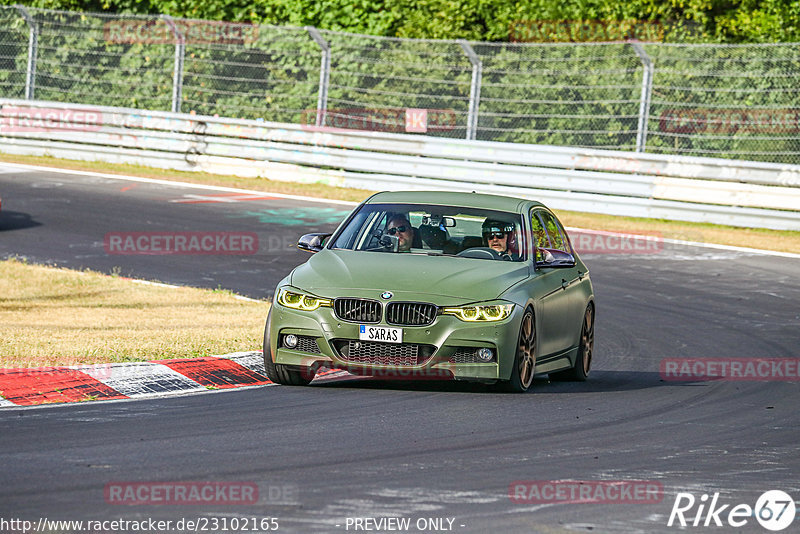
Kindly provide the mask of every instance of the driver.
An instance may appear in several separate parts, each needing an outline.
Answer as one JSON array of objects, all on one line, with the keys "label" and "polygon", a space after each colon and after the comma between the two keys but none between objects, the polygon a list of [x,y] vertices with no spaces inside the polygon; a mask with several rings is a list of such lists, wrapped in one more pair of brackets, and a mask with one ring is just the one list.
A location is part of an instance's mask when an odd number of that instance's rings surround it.
[{"label": "driver", "polygon": [[512,234],[514,231],[514,223],[495,220],[487,218],[482,225],[482,234],[485,246],[491,248],[500,254],[504,259],[517,260],[519,256],[509,250],[509,242],[512,238]]}]

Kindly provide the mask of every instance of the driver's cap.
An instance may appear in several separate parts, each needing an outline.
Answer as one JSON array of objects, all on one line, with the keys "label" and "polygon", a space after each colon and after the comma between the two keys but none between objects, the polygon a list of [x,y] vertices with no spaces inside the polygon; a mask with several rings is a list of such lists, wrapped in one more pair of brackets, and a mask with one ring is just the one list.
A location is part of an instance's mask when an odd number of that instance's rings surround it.
[{"label": "driver's cap", "polygon": [[482,226],[482,234],[486,235],[487,234],[499,232],[505,233],[514,232],[514,224],[506,222],[494,220],[487,219]]}]

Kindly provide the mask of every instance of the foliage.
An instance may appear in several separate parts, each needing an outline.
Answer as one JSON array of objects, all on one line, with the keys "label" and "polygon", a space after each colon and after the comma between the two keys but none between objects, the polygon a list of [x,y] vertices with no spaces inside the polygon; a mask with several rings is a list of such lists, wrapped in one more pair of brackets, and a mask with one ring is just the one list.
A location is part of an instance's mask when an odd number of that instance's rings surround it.
[{"label": "foliage", "polygon": [[[323,29],[387,36],[446,39],[467,39],[487,41],[508,41],[514,24],[547,21],[656,21],[663,24],[692,23],[704,40],[720,42],[800,42],[800,4],[795,0],[746,0],[739,2],[724,0],[633,0],[626,2],[615,0],[573,0],[561,2],[549,0],[253,0],[246,2],[235,0],[24,0],[21,4],[40,8],[94,12],[157,14],[166,14],[176,17],[299,26],[311,25]],[[0,0],[0,4],[13,5],[18,0]]]},{"label": "foliage", "polygon": [[[456,38],[499,42],[471,42],[482,66],[477,139],[628,150],[635,149],[643,74],[642,62],[624,37],[648,35],[666,43],[644,45],[655,67],[647,151],[793,162],[800,160],[800,90],[796,85],[800,64],[800,45],[707,45],[708,42],[800,40],[800,2],[746,0],[737,6],[716,0],[636,0],[626,3],[597,0],[563,2],[492,0],[409,0],[365,2],[361,0],[258,0],[245,6],[230,0],[150,0],[142,4],[131,0],[64,0],[35,0],[34,5],[101,11],[105,14],[30,10],[39,28],[35,93],[36,99],[159,110],[171,110],[176,46],[173,30],[162,18],[131,15],[142,11],[167,13],[175,17],[220,19],[242,23],[175,20],[188,37],[183,56],[180,111],[269,121],[315,124],[322,51],[301,25],[316,25],[332,49],[326,125],[344,127],[385,131],[405,131],[406,109],[427,109],[430,135],[465,138],[473,67]],[[25,93],[29,26],[13,8],[0,8],[0,97],[23,98]],[[766,124],[731,125],[733,115],[742,108],[757,110]],[[132,39],[115,37],[120,24],[129,24],[142,32]],[[385,36],[436,38],[411,40]],[[601,40],[617,43],[568,43]]]}]

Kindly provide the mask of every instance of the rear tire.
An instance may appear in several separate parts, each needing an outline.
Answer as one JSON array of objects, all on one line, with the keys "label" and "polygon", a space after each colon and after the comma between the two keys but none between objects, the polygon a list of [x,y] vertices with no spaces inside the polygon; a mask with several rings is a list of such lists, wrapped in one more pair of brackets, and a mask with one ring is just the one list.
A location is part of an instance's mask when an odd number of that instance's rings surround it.
[{"label": "rear tire", "polygon": [[574,366],[570,369],[549,374],[550,379],[558,381],[577,381],[582,382],[587,380],[589,375],[593,353],[594,331],[594,308],[592,303],[589,303],[586,309],[582,323],[579,343],[578,352]]},{"label": "rear tire", "polygon": [[264,365],[267,376],[272,382],[283,385],[308,385],[313,378],[313,375],[309,377],[310,371],[305,373],[301,370],[282,364],[277,364],[273,360],[270,344],[271,307],[267,319],[265,328],[263,348]]},{"label": "rear tire", "polygon": [[528,308],[525,312],[521,322],[517,348],[511,375],[510,380],[497,383],[496,387],[501,391],[516,393],[522,393],[527,391],[531,386],[535,372],[536,354],[536,334],[534,317],[532,309]]}]

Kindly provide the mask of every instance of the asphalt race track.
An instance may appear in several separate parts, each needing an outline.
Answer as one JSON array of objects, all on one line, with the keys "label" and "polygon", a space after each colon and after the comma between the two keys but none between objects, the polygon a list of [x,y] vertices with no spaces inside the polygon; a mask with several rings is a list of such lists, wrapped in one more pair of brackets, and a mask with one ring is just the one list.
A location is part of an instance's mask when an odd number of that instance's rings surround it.
[{"label": "asphalt race track", "polygon": [[[796,381],[664,381],[659,368],[665,358],[800,358],[800,259],[668,244],[655,253],[583,255],[591,270],[598,305],[594,367],[589,383],[556,383],[539,376],[530,394],[504,396],[477,385],[344,380],[311,387],[264,387],[162,399],[0,409],[0,518],[32,520],[182,520],[228,521],[228,527],[207,531],[230,532],[234,517],[250,533],[253,519],[277,518],[280,532],[495,532],[769,532],[750,516],[736,529],[727,523],[729,510],[742,503],[753,507],[764,492],[778,489],[800,499],[800,383]],[[278,198],[234,200],[218,191],[36,171],[21,172],[0,164],[0,257],[24,256],[33,262],[92,269],[177,284],[227,288],[255,298],[270,297],[276,283],[307,255],[291,248],[301,233],[334,228],[349,206]],[[104,241],[114,232],[191,232],[196,231],[256,233],[259,245],[256,254],[154,255],[109,253]],[[131,482],[193,482],[239,482],[258,488],[257,503],[205,502],[201,504],[116,504],[106,489]],[[611,484],[617,481],[652,483],[663,489],[656,499],[582,503],[557,499],[513,498],[517,480],[540,489],[564,480]],[[685,512],[688,527],[666,526],[678,493],[692,493],[697,503]],[[724,527],[705,526],[706,512],[716,492]],[[378,520],[410,518],[408,530]],[[784,532],[797,532],[800,518]]]},{"label": "asphalt race track", "polygon": [[[168,283],[235,290],[241,294],[257,298],[271,295],[277,282],[295,266],[307,259],[307,254],[296,249],[297,238],[304,233],[335,228],[353,206],[332,203],[304,202],[281,198],[270,200],[251,200],[253,196],[218,191],[125,181],[98,177],[77,178],[73,175],[59,174],[6,172],[11,169],[0,164],[0,196],[2,203],[0,214],[0,256],[21,255],[33,262],[53,264],[70,268],[84,268]],[[123,245],[115,248],[110,236],[159,232],[223,232],[256,233],[259,249],[252,255],[249,250],[215,250],[211,253],[166,255],[141,253],[133,254]],[[254,198],[270,197],[265,193]]]}]

